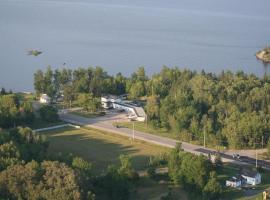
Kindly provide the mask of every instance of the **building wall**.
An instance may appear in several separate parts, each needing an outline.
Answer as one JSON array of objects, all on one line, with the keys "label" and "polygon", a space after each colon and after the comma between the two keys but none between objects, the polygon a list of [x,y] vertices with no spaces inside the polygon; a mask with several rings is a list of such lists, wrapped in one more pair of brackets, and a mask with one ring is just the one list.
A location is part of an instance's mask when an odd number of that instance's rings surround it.
[{"label": "building wall", "polygon": [[255,185],[256,183],[255,178],[244,176],[243,176],[246,180],[247,185],[248,184]]},{"label": "building wall", "polygon": [[236,182],[232,181],[228,181],[227,179],[226,184],[226,186],[231,187],[240,187],[241,185],[241,181],[234,181]]}]

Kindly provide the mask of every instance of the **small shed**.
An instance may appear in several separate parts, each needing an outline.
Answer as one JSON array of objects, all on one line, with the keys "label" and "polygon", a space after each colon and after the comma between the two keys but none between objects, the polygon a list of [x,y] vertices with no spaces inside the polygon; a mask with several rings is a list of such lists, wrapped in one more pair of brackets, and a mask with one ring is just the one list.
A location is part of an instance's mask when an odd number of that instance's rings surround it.
[{"label": "small shed", "polygon": [[240,176],[234,176],[232,177],[228,180],[226,180],[226,186],[228,187],[232,187],[237,188],[242,186],[243,183],[244,185],[244,181],[242,177]]}]

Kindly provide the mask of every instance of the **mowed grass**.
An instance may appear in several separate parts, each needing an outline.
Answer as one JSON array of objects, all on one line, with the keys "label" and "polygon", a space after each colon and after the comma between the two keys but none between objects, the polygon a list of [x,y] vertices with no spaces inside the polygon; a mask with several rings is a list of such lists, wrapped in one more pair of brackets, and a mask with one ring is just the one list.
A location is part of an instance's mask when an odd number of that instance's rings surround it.
[{"label": "mowed grass", "polygon": [[59,152],[66,153],[71,153],[80,156],[89,161],[93,164],[93,170],[96,174],[102,172],[107,169],[107,166],[113,164],[119,164],[119,156],[122,154],[127,154],[132,156],[132,163],[133,167],[137,170],[144,170],[149,162],[149,157],[162,153],[169,152],[169,149],[165,147],[154,145],[137,140],[133,141],[127,137],[118,136],[118,135],[98,130],[92,129],[80,129],[65,128],[42,133],[47,136],[50,143],[49,149],[49,153],[55,153]]},{"label": "mowed grass", "polygon": [[179,137],[171,132],[167,130],[164,128],[156,128],[154,127],[150,124],[147,125],[145,122],[141,122],[135,121],[133,122],[118,122],[114,123],[114,125],[117,125],[131,129],[133,129],[133,123],[134,123],[134,128],[135,130],[143,132],[148,133],[165,137],[168,137],[174,139],[179,139]]},{"label": "mowed grass", "polygon": [[161,198],[162,197],[167,195],[170,190],[173,197],[173,199],[186,200],[188,199],[187,196],[186,192],[182,190],[179,186],[176,186],[172,185],[165,181],[166,182],[157,182],[148,178],[140,178],[138,186],[132,194],[131,192],[131,200],[160,200]]}]

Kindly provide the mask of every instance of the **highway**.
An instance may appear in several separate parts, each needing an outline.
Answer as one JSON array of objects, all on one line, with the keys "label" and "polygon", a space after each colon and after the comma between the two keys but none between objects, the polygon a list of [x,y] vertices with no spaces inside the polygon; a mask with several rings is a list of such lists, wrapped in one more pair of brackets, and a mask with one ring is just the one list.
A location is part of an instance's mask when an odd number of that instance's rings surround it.
[{"label": "highway", "polygon": [[[116,134],[128,137],[132,139],[133,137],[136,139],[141,140],[159,145],[165,146],[170,148],[174,148],[178,141],[176,140],[151,134],[138,131],[134,131],[130,129],[122,127],[116,128],[118,127],[113,126],[113,122],[120,122],[127,119],[126,118],[125,114],[121,113],[114,113],[112,112],[101,117],[89,118],[84,117],[72,114],[66,111],[62,112],[60,110],[59,114],[60,118],[64,121],[75,124],[88,127],[106,131]],[[256,165],[256,159],[248,155],[241,155],[241,159],[233,158],[232,154],[236,152],[230,151],[231,152],[223,151],[219,152],[222,158],[222,162],[229,162],[241,165]],[[182,143],[182,147],[185,151],[190,152],[196,154],[213,155],[217,152],[214,150],[209,148],[205,148],[201,146],[188,143],[184,142],[180,142]],[[270,170],[270,162],[262,160],[257,160],[258,165],[266,169]]]}]

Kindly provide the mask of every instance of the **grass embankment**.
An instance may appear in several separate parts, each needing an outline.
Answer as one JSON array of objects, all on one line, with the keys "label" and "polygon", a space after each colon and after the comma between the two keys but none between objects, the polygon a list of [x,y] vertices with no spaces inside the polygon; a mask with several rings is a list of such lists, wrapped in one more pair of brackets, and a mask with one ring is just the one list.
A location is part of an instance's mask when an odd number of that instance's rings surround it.
[{"label": "grass embankment", "polygon": [[113,164],[119,164],[119,155],[123,154],[127,154],[132,156],[132,161],[133,167],[137,170],[144,170],[149,162],[149,157],[152,156],[169,151],[169,149],[167,148],[135,140],[134,142],[128,138],[109,133],[103,131],[92,129],[80,129],[65,128],[47,132],[46,133],[50,142],[49,153],[61,152],[64,153],[71,153],[80,156],[89,161],[93,164],[93,171],[98,173],[104,171],[108,165]]}]

